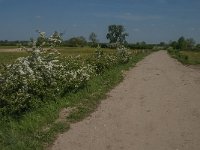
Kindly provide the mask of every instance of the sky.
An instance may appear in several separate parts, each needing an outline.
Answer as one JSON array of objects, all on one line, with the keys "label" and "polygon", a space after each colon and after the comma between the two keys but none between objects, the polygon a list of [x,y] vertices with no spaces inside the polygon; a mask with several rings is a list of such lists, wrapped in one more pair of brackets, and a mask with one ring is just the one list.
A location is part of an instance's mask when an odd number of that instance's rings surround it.
[{"label": "sky", "polygon": [[87,40],[91,32],[96,33],[97,39],[101,42],[108,42],[106,35],[108,31],[108,26],[112,24],[123,25],[129,35],[127,38],[127,42],[134,43],[143,41],[150,43],[168,42],[171,40],[176,40],[181,36],[188,38],[194,38],[197,43],[200,43],[200,0],[0,0],[0,40],[28,40],[31,38],[36,38],[37,36],[36,30],[44,31],[49,35],[55,31],[61,32],[65,33],[63,37],[64,40],[77,36],[84,36]]}]

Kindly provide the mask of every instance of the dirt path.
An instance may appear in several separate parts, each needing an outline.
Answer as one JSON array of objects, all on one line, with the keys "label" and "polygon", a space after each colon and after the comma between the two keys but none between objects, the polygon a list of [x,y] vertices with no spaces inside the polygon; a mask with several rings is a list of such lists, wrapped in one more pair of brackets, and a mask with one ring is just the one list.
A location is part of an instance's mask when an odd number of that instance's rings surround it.
[{"label": "dirt path", "polygon": [[128,72],[124,81],[110,92],[108,97],[91,116],[80,122],[72,125],[69,131],[59,136],[51,149],[54,150],[200,150],[200,71],[186,67],[175,60],[169,57],[165,51],[159,51],[147,57],[134,68]]}]

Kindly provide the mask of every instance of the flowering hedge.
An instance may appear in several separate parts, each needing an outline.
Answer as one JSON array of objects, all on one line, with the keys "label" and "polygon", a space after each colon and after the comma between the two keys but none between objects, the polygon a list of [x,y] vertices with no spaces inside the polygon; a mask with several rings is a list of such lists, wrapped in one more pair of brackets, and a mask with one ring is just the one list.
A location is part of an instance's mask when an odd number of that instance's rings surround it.
[{"label": "flowering hedge", "polygon": [[95,67],[94,68],[96,73],[96,74],[100,74],[104,72],[105,70],[117,65],[117,64],[121,64],[128,63],[129,60],[131,55],[132,54],[128,53],[128,49],[126,49],[126,48],[122,46],[123,47],[118,48],[116,52],[111,54],[105,54],[98,46],[97,50],[96,50],[94,55],[93,55],[87,60],[89,64],[90,64]]},{"label": "flowering hedge", "polygon": [[57,97],[61,96],[69,92],[75,91],[85,86],[87,82],[91,77],[102,73],[106,70],[121,63],[127,63],[130,56],[125,48],[120,48],[117,53],[113,54],[104,54],[103,51],[98,48],[95,53],[88,60],[83,60],[78,57],[68,57],[61,60],[57,51],[52,47],[61,42],[60,38],[57,33],[47,39],[43,32],[40,32],[41,45],[49,44],[51,48],[49,49],[44,49],[40,46],[36,46],[36,42],[33,42],[33,46],[31,50],[29,50],[30,56],[18,58],[13,64],[5,66],[3,70],[0,75],[0,115],[19,115],[25,112],[34,108],[40,107],[41,104],[46,102],[50,100],[57,100]]}]

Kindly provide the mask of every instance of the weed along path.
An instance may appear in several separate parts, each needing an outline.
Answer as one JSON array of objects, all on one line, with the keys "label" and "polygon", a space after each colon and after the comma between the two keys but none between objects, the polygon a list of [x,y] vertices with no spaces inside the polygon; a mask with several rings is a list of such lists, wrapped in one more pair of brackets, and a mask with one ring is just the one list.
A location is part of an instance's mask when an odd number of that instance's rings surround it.
[{"label": "weed along path", "polygon": [[58,137],[50,149],[55,150],[199,150],[200,148],[200,74],[199,70],[192,69],[184,66],[175,60],[169,57],[166,51],[159,51],[148,56],[142,61],[137,64],[134,68],[127,72],[124,81],[108,93],[107,99],[103,100],[97,110],[91,116],[80,122],[71,125],[71,129],[67,132],[60,135]]}]

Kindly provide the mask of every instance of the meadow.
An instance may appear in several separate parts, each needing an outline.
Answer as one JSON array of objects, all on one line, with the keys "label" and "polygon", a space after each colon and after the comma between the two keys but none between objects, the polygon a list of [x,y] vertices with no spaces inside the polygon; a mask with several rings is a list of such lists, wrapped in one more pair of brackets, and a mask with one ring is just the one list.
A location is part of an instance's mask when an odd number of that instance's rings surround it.
[{"label": "meadow", "polygon": [[[20,51],[17,47],[13,46],[0,46],[0,64],[9,64],[15,61],[17,58],[26,56],[30,55],[25,51]],[[78,56],[79,54],[82,58],[86,57],[95,52],[96,48],[86,47],[57,47],[57,50],[61,53],[61,57],[74,56]],[[112,53],[116,50],[114,49],[104,48],[105,49],[101,49],[106,53]]]},{"label": "meadow", "polygon": [[182,51],[179,53],[183,54],[183,55],[188,57],[188,62],[186,63],[193,65],[195,65],[200,64],[200,51]]},{"label": "meadow", "polygon": [[168,50],[168,52],[171,56],[179,61],[184,64],[189,65],[199,65],[200,63],[200,51],[186,51],[172,50]]}]

